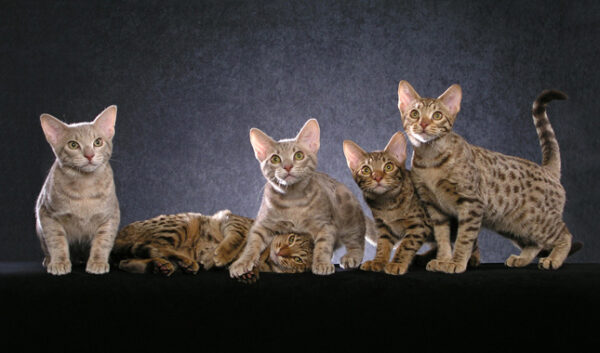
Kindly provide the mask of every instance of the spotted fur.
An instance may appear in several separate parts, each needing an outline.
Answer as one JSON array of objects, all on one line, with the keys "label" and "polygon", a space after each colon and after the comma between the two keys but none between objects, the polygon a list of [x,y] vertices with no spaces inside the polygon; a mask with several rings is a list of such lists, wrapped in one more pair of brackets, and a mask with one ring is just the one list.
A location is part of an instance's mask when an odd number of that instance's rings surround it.
[{"label": "spotted fur", "polygon": [[[452,130],[460,105],[462,94],[460,86],[453,85],[437,99],[423,98],[405,81],[401,81],[398,88],[399,106],[405,131],[414,147],[412,166],[413,179],[418,193],[425,203],[433,225],[438,249],[437,258],[428,264],[428,269],[449,273],[464,272],[481,226],[486,226],[511,239],[521,250],[521,255],[511,255],[506,261],[508,267],[520,267],[528,265],[541,251],[550,251],[549,256],[539,259],[539,267],[545,269],[557,269],[562,265],[571,248],[572,236],[562,219],[565,200],[565,192],[560,182],[560,158],[558,144],[546,114],[546,104],[553,99],[565,99],[566,95],[557,91],[545,91],[534,101],[533,118],[541,144],[543,157],[541,165],[516,157],[506,155],[469,144]],[[452,216],[458,219],[458,236],[452,253],[449,237],[449,220]]]},{"label": "spotted fur", "polygon": [[[122,228],[119,232],[115,242],[112,258],[122,270],[135,273],[154,272],[169,276],[179,269],[186,273],[196,274],[202,266],[206,271],[214,266],[220,267],[228,265],[237,258],[246,241],[248,231],[253,223],[252,219],[236,215],[226,209],[211,216],[195,213],[184,213],[169,215],[161,215],[147,220],[134,222]],[[312,260],[312,244],[310,236],[299,234],[280,234],[275,236],[272,245],[263,254],[254,276],[258,276],[258,271],[288,273],[302,272],[309,268]]]}]

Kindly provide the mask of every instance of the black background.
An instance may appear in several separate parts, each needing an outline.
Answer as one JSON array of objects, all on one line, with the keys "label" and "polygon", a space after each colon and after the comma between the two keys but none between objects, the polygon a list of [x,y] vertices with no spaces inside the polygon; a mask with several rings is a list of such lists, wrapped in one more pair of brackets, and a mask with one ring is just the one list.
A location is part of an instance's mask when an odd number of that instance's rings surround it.
[{"label": "black background", "polygon": [[[0,1],[0,177],[2,209],[0,225],[0,261],[39,261],[42,255],[34,230],[34,203],[54,158],[40,128],[39,115],[47,112],[67,122],[90,121],[109,104],[119,105],[113,162],[123,224],[165,213],[188,211],[211,213],[224,208],[252,218],[257,212],[264,182],[247,137],[249,128],[258,127],[277,139],[294,136],[308,118],[317,118],[321,127],[320,169],[348,185],[358,194],[343,156],[342,141],[350,138],[367,150],[382,149],[395,131],[402,129],[397,104],[397,84],[402,79],[409,81],[422,96],[437,96],[455,82],[463,87],[463,103],[454,129],[473,144],[539,162],[542,154],[531,118],[531,102],[545,88],[561,89],[571,97],[567,102],[552,102],[548,112],[561,148],[567,202],[563,218],[576,238],[586,245],[570,262],[599,262],[598,236],[600,125],[598,121],[600,1],[584,1],[186,1],[168,2],[158,1]],[[515,250],[509,241],[485,230],[480,235],[483,261],[500,263]]]}]

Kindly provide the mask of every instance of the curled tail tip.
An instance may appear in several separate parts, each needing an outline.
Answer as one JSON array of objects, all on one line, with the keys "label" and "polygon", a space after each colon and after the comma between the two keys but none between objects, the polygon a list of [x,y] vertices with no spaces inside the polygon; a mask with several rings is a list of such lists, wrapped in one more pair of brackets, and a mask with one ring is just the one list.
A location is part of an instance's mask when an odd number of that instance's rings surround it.
[{"label": "curled tail tip", "polygon": [[557,90],[552,90],[548,89],[550,90],[544,90],[536,99],[533,106],[534,110],[538,108],[539,107],[543,107],[547,105],[550,101],[555,100],[564,100],[568,99],[568,97],[564,92]]}]

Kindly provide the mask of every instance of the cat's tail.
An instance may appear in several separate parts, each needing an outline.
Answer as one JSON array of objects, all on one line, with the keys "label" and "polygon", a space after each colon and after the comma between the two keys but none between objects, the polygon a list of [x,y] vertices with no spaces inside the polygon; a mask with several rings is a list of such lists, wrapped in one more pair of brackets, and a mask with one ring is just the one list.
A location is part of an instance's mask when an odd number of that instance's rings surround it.
[{"label": "cat's tail", "polygon": [[544,90],[537,98],[534,102],[532,111],[533,115],[533,119],[540,142],[542,153],[542,166],[560,178],[561,170],[561,163],[559,146],[554,132],[548,118],[546,111],[546,107],[549,102],[553,100],[564,100],[568,98],[567,95],[560,91],[556,90]]}]

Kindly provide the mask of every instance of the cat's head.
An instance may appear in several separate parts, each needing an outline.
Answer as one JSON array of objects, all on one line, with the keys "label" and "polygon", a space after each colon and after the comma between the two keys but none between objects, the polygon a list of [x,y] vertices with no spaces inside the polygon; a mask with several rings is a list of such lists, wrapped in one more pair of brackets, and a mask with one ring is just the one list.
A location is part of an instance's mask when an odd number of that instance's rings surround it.
[{"label": "cat's head", "polygon": [[285,272],[305,272],[311,268],[313,255],[313,244],[312,237],[307,234],[293,233],[277,235],[273,238],[269,256],[272,262]]},{"label": "cat's head", "polygon": [[457,113],[459,112],[462,95],[461,87],[457,84],[452,85],[441,95],[437,98],[421,98],[411,85],[405,81],[400,81],[398,89],[398,107],[400,111],[404,128],[410,141],[414,146],[418,147],[422,144],[433,141],[447,134],[451,131],[456,118]]},{"label": "cat's head", "polygon": [[42,114],[40,118],[42,128],[48,142],[51,146],[61,166],[75,169],[87,173],[92,172],[105,163],[110,159],[112,152],[112,139],[114,135],[117,109],[114,105],[107,108],[95,118],[94,122],[85,122],[81,123],[67,124],[48,114]]},{"label": "cat's head", "polygon": [[367,152],[351,140],[344,140],[343,147],[348,166],[352,172],[354,179],[361,190],[366,193],[376,194],[380,195],[396,189],[402,185],[402,179],[405,175],[406,146],[406,141],[402,132],[396,132],[392,137],[383,151]]},{"label": "cat's head", "polygon": [[255,155],[260,164],[263,175],[276,190],[283,192],[289,187],[304,179],[315,171],[317,164],[317,155],[320,145],[320,131],[318,123],[316,119],[311,119],[306,122],[304,126],[295,138],[276,141],[260,130],[255,128],[250,129],[250,141],[254,150]]}]

